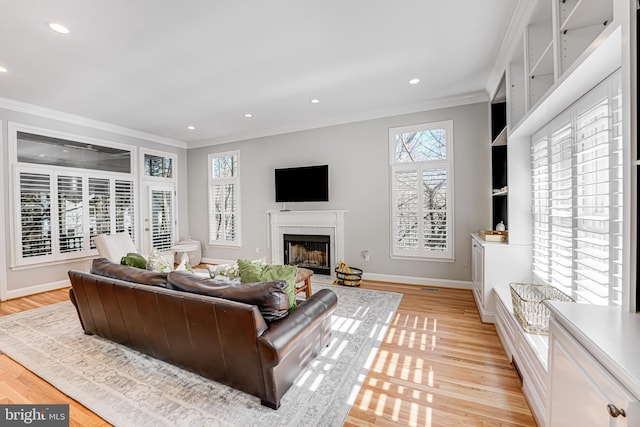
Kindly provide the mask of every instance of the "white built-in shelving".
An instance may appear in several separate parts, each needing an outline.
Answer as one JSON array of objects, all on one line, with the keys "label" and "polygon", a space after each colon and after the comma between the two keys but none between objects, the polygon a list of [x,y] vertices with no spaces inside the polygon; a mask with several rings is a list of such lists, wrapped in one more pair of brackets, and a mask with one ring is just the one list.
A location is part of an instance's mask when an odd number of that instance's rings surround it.
[{"label": "white built-in shelving", "polygon": [[[495,181],[495,167],[500,164],[494,160],[492,166],[493,179],[491,193],[495,221],[496,207],[506,206],[506,211],[496,211],[509,220],[509,243],[488,244],[475,235],[472,239],[472,283],[475,296],[483,321],[494,320],[506,351],[523,377],[523,390],[541,427],[554,427],[554,423],[548,424],[550,404],[548,400],[547,341],[538,336],[523,333],[510,309],[508,282],[525,280],[531,275],[530,256],[526,264],[519,267],[518,276],[502,274],[500,270],[512,261],[505,262],[504,255],[518,249],[529,254],[531,242],[531,191],[530,148],[531,136],[617,69],[623,68],[622,112],[626,121],[621,131],[626,146],[636,144],[630,139],[637,135],[636,117],[637,113],[637,23],[636,0],[531,0],[523,3],[513,31],[508,34],[510,41],[494,74],[496,91],[506,90],[506,97],[500,100],[506,107],[506,133],[495,133],[492,121],[491,150],[505,151],[507,172],[504,191]],[[640,206],[636,193],[640,172],[633,171],[630,185],[634,204]],[[637,214],[632,207],[631,237],[638,235]],[[640,159],[640,149],[632,147],[633,158]],[[551,386],[564,387],[561,379],[556,379]],[[636,258],[638,250],[632,244],[631,257]],[[640,300],[632,290],[630,298]],[[491,97],[492,110],[497,100]],[[640,160],[634,163],[640,169]]]},{"label": "white built-in shelving", "polygon": [[[532,8],[521,41],[517,43],[508,65],[507,72],[510,84],[507,101],[510,106],[509,128],[512,132],[533,116],[538,116],[534,112],[541,108],[546,111],[550,105],[549,114],[557,114],[555,102],[546,102],[549,95],[555,91],[588,61],[588,57],[603,46],[608,38],[616,35],[615,30],[621,23],[614,21],[614,3],[618,0],[538,0]],[[592,78],[591,86],[602,79],[621,64],[610,64],[615,68],[599,66],[587,71],[587,78]],[[616,55],[605,55],[605,62],[612,58],[615,62]],[[569,104],[575,100],[565,96]],[[579,95],[581,88],[575,92],[574,98]],[[619,49],[621,43],[611,43]],[[575,75],[579,77],[584,70]]]}]

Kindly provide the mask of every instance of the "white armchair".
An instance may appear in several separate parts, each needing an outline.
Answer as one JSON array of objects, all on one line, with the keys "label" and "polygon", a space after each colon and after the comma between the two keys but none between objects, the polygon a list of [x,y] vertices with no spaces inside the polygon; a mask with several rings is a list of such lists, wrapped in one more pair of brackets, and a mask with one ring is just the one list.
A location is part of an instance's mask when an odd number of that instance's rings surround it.
[{"label": "white armchair", "polygon": [[124,232],[119,233],[111,234],[98,234],[94,239],[96,246],[100,256],[108,259],[116,263],[120,263],[122,258],[129,252],[137,253],[138,252],[133,241],[128,233]]}]

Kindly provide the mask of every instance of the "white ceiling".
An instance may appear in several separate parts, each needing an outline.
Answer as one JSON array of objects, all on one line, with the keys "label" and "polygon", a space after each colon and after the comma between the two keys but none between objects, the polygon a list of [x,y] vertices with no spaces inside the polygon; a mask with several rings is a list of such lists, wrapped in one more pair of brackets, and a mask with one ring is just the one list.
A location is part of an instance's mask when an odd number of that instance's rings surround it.
[{"label": "white ceiling", "polygon": [[[428,109],[443,104],[460,104],[487,99],[486,85],[519,0],[151,0],[0,0],[0,65],[9,71],[0,75],[0,98],[18,101],[187,143],[191,147]],[[70,28],[70,34],[61,35],[48,29],[48,22],[58,22]],[[422,79],[416,86],[407,84],[412,77]],[[315,106],[308,102],[314,97],[322,101]],[[255,115],[250,119],[242,117],[246,112]]]}]

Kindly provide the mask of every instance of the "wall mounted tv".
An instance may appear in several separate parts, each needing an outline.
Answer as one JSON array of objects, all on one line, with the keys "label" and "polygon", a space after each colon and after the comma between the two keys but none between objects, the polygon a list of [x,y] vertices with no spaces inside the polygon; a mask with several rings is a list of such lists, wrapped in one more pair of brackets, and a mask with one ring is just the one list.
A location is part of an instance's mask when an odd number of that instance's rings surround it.
[{"label": "wall mounted tv", "polygon": [[318,165],[316,166],[310,166],[287,168],[281,168],[275,169],[275,196],[276,202],[304,202],[329,201],[329,190],[328,165]]}]

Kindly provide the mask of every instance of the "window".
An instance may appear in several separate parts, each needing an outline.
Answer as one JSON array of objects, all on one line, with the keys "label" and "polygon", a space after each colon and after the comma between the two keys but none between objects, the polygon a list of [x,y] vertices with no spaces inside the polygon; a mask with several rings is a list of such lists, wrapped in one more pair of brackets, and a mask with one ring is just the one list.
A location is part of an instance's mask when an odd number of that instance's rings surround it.
[{"label": "window", "polygon": [[129,173],[121,173],[130,171],[132,154],[129,150],[102,146],[93,141],[81,142],[70,140],[57,133],[51,135],[39,134],[29,127],[10,124],[9,133],[14,144],[16,165],[14,171],[15,217],[13,231],[17,245],[12,257],[16,265],[26,265],[95,255],[94,237],[98,234],[126,231],[135,239],[134,192],[133,179]]},{"label": "window", "polygon": [[96,144],[94,141],[81,141],[26,132],[17,130],[17,158],[20,163],[38,164],[113,172],[131,173],[131,151],[126,149],[119,149]]},{"label": "window", "polygon": [[172,155],[165,155],[158,153],[144,153],[144,173],[146,177],[155,177],[172,179],[174,173],[173,168],[174,160]]},{"label": "window", "polygon": [[98,234],[126,231],[134,238],[134,225],[133,192],[134,188],[132,180],[124,180],[106,176],[96,177],[96,173],[59,171],[54,168],[36,168],[20,165],[16,167],[17,197],[16,206],[19,206],[20,215],[17,219],[16,235],[17,249],[16,264],[20,265],[94,255],[90,250],[95,249],[94,237]]},{"label": "window", "polygon": [[621,113],[621,90],[619,72],[585,96],[532,138],[533,225],[533,271],[537,280],[555,286],[582,303],[618,306],[622,304],[623,196]]},{"label": "window", "polygon": [[389,129],[391,189],[392,203],[391,227],[392,235],[391,256],[442,259],[453,260],[453,215],[452,210],[453,190],[453,121],[440,122]]},{"label": "window", "polygon": [[209,244],[240,246],[240,210],[239,151],[209,154],[208,158],[209,178]]}]

